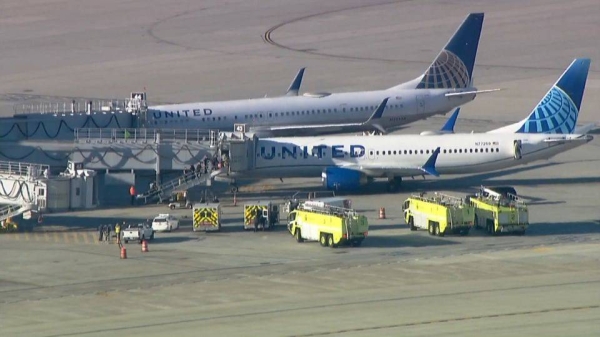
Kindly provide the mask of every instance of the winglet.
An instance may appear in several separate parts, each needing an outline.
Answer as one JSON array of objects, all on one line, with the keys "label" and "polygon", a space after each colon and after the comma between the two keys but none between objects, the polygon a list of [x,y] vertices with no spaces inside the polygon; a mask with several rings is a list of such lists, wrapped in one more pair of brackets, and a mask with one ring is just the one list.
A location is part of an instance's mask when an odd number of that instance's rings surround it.
[{"label": "winglet", "polygon": [[286,94],[286,96],[296,96],[298,95],[301,84],[303,77],[304,72],[306,68],[302,67],[298,72],[296,76],[290,85]]},{"label": "winglet", "polygon": [[455,110],[455,111],[448,120],[445,124],[440,130],[441,132],[448,133],[454,133],[454,129],[456,121],[460,111],[460,107]]},{"label": "winglet", "polygon": [[368,123],[374,121],[372,120],[380,119],[382,116],[386,106],[389,99],[389,97],[386,97],[380,104],[369,118],[365,123]]},{"label": "winglet", "polygon": [[438,156],[440,152],[440,147],[438,147],[433,153],[422,167],[420,167],[420,170],[430,175],[432,175],[438,177],[439,175],[435,167],[435,164]]}]

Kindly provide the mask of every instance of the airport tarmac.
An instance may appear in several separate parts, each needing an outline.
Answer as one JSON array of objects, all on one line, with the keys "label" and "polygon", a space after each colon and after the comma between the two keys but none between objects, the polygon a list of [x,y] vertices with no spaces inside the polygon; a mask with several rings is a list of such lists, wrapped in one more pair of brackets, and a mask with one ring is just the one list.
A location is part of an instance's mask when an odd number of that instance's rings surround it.
[{"label": "airport tarmac", "polygon": [[[128,260],[120,260],[117,246],[97,243],[93,230],[99,222],[127,219],[138,221],[167,210],[157,206],[46,215],[45,223],[33,232],[0,236],[0,327],[3,336],[215,336],[399,336],[512,336],[517,335],[588,336],[600,333],[600,191],[600,139],[545,162],[479,175],[406,180],[399,193],[387,194],[380,183],[362,195],[350,195],[355,208],[368,215],[372,230],[361,248],[328,249],[313,243],[298,244],[282,227],[271,233],[242,232],[240,222],[243,202],[264,190],[287,190],[272,195],[317,188],[319,179],[266,180],[246,187],[235,207],[224,207],[226,221],[223,233],[192,233],[186,218],[179,232],[159,234],[146,254],[135,244],[127,244]],[[526,116],[574,57],[591,57],[592,63],[579,123],[600,121],[600,48],[594,43],[600,30],[598,1],[482,1],[476,2],[418,1],[177,1],[64,1],[58,5],[53,1],[28,2],[7,0],[0,16],[0,67],[3,71],[0,87],[2,115],[11,115],[13,103],[59,96],[118,98],[146,86],[151,101],[171,102],[244,98],[283,94],[298,68],[308,66],[302,91],[344,91],[386,88],[420,75],[469,11],[487,12],[475,73],[475,83],[481,88],[505,88],[496,94],[482,95],[462,108],[456,131],[483,131]],[[514,186],[530,205],[531,227],[525,236],[489,237],[476,230],[466,237],[431,237],[423,232],[410,232],[402,221],[401,203],[411,192],[442,191],[461,196],[476,189],[480,184]],[[409,133],[438,128],[445,119],[433,118],[400,131]],[[378,219],[379,207],[386,207],[387,220]],[[222,204],[232,204],[231,196],[223,196]]]}]

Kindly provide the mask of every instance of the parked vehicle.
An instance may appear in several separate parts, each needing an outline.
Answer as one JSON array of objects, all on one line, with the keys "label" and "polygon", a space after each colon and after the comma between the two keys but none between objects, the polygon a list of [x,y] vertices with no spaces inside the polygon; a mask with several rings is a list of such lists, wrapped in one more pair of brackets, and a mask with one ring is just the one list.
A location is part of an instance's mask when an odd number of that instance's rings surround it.
[{"label": "parked vehicle", "polygon": [[166,231],[170,232],[173,230],[179,229],[179,219],[172,215],[168,214],[160,214],[152,220],[152,229],[155,231]]},{"label": "parked vehicle", "polygon": [[154,240],[154,231],[151,226],[145,223],[141,223],[136,225],[129,225],[126,229],[122,230],[123,234],[122,240],[123,238],[124,243],[128,243],[130,241],[136,241],[136,239],[140,243],[145,240]]}]

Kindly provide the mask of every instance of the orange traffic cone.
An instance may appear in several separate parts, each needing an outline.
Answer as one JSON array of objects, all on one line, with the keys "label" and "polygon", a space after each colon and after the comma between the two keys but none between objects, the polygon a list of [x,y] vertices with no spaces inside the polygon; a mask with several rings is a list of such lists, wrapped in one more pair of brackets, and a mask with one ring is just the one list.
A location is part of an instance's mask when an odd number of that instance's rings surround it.
[{"label": "orange traffic cone", "polygon": [[127,255],[126,248],[123,246],[122,245],[120,252],[120,258],[123,259],[127,259]]},{"label": "orange traffic cone", "polygon": [[379,219],[386,219],[385,210],[386,209],[382,207],[381,209],[380,207],[379,214]]},{"label": "orange traffic cone", "polygon": [[148,246],[147,240],[143,240],[142,243],[142,250],[140,251],[144,252],[148,252],[149,251]]}]

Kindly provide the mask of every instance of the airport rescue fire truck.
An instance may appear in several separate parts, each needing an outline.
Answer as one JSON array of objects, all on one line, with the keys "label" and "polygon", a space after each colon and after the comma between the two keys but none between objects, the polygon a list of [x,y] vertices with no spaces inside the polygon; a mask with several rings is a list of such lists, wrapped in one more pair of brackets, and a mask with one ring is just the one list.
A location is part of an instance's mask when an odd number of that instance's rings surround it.
[{"label": "airport rescue fire truck", "polygon": [[256,217],[259,216],[257,228],[263,230],[268,229],[272,229],[279,221],[279,206],[269,201],[259,201],[251,203],[246,203],[244,206],[244,229],[254,229],[255,225]]},{"label": "airport rescue fire truck", "polygon": [[310,241],[319,241],[322,246],[329,246],[333,248],[343,244],[349,244],[352,246],[360,246],[362,242],[368,234],[369,227],[367,218],[352,209],[332,206],[320,201],[306,201],[299,204],[298,208],[290,213],[288,217],[288,231],[295,237],[297,242]]},{"label": "airport rescue fire truck", "polygon": [[419,229],[426,229],[430,235],[443,236],[450,233],[454,234],[467,235],[474,223],[474,207],[462,199],[452,196],[443,194],[436,192],[433,196],[419,195],[414,195],[405,200],[403,207],[404,217],[407,224],[412,231]]},{"label": "airport rescue fire truck", "polygon": [[221,207],[219,203],[195,203],[193,206],[193,231],[204,231],[208,232],[213,231],[220,231],[221,227],[221,222],[222,216]]},{"label": "airport rescue fire truck", "polygon": [[475,226],[486,230],[489,234],[494,235],[502,233],[512,233],[520,235],[524,234],[529,224],[528,208],[524,201],[517,196],[514,188],[496,188],[492,187],[488,188],[482,186],[479,193],[474,196],[468,196],[470,204],[474,206],[475,210]]}]

